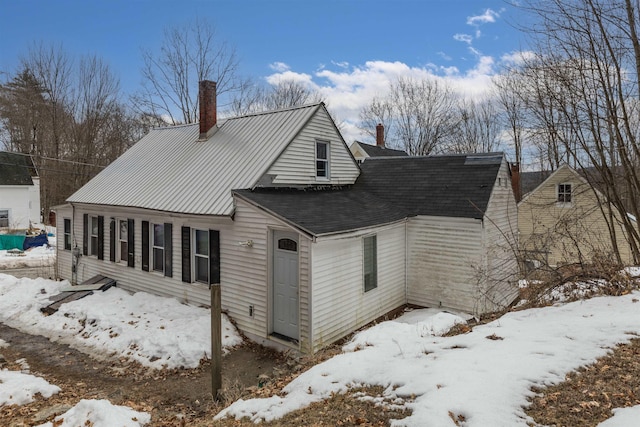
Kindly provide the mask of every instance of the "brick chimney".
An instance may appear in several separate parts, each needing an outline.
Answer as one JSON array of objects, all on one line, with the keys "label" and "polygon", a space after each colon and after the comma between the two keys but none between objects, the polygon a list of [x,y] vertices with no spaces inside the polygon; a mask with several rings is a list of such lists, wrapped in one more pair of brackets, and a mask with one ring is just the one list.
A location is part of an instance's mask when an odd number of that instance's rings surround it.
[{"label": "brick chimney", "polygon": [[385,147],[384,134],[384,127],[380,122],[376,127],[376,146],[384,148]]},{"label": "brick chimney", "polygon": [[203,141],[208,139],[216,128],[217,116],[216,82],[207,80],[199,81],[199,105],[200,127],[200,131],[199,140]]},{"label": "brick chimney", "polygon": [[516,201],[517,202],[521,201],[522,195],[520,173],[520,166],[518,162],[514,162],[510,164],[511,172],[511,179],[512,187]]}]

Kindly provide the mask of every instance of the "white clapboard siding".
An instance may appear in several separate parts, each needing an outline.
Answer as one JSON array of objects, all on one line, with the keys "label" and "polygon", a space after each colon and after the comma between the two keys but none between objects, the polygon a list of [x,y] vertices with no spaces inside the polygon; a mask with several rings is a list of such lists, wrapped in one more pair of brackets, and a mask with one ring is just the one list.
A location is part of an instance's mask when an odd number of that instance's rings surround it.
[{"label": "white clapboard siding", "polygon": [[[222,307],[233,319],[242,332],[264,339],[269,337],[269,286],[271,282],[268,276],[270,233],[271,229],[288,229],[281,223],[239,201],[234,221],[212,217],[199,218],[176,215],[169,217],[159,213],[153,214],[146,210],[119,208],[116,215],[104,215],[106,208],[76,206],[73,227],[78,247],[82,250],[83,214],[104,216],[105,225],[104,248],[105,260],[90,256],[81,256],[78,265],[77,283],[81,282],[99,274],[116,279],[118,287],[131,291],[142,291],[162,296],[173,297],[187,303],[206,306],[210,306],[210,290],[207,284],[182,282],[181,245],[181,227],[220,230]],[[141,227],[142,221],[173,224],[173,278],[165,277],[162,273],[142,270],[142,250]],[[127,267],[126,263],[110,261],[109,221],[111,217],[118,219],[134,218],[135,240],[135,268]],[[308,346],[309,329],[308,310],[309,283],[308,262],[309,243],[307,237],[299,236],[300,258],[300,347]],[[58,261],[60,277],[71,280],[71,252],[63,250],[63,217],[71,217],[71,209],[65,209],[58,214]],[[238,243],[253,240],[253,247],[242,246]],[[253,316],[249,315],[249,305],[253,305]]]},{"label": "white clapboard siding", "polygon": [[[271,279],[270,274],[271,234],[272,230],[280,230],[293,231],[281,222],[249,205],[241,200],[237,200],[233,229],[227,234],[228,239],[223,246],[222,261],[223,305],[240,329],[262,339],[267,339],[270,333],[269,329],[271,312]],[[299,234],[299,297],[300,351],[309,351],[309,238]],[[237,242],[253,240],[253,248],[241,246]],[[253,317],[249,316],[249,305],[253,305],[254,309]]]},{"label": "white clapboard siding", "polygon": [[478,219],[419,216],[408,220],[408,284],[407,295],[408,303],[428,307],[440,307],[469,312],[475,312],[477,301],[477,292],[478,268],[483,262],[483,241],[482,222]]},{"label": "white clapboard siding", "polygon": [[484,221],[486,266],[485,278],[481,291],[483,295],[480,306],[480,312],[489,312],[498,310],[510,304],[518,296],[517,278],[518,280],[517,241],[517,224],[518,218],[517,207],[509,174],[509,167],[506,161],[503,161],[489,201]]},{"label": "white clapboard siding", "polygon": [[[325,109],[320,108],[297,137],[293,140],[266,174],[274,176],[273,185],[307,185],[319,183],[337,185],[353,184],[359,174],[359,170],[341,136],[337,131]],[[330,146],[329,162],[330,172],[330,181],[318,181],[316,177],[315,147],[316,140],[328,141]]]},{"label": "white clapboard siding", "polygon": [[380,229],[371,229],[367,235],[377,234],[377,244],[378,287],[365,293],[363,281],[363,246],[362,235],[356,237],[318,241],[312,245],[312,292],[313,310],[312,319],[313,349],[317,350],[343,337],[354,330],[399,307],[405,303],[404,282],[405,256],[405,225],[402,224]]}]

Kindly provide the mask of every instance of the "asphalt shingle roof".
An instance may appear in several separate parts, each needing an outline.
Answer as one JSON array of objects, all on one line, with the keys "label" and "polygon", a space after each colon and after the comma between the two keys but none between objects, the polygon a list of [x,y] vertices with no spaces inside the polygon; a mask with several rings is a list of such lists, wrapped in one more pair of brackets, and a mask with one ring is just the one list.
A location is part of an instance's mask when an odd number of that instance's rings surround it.
[{"label": "asphalt shingle roof", "polygon": [[0,185],[33,185],[31,173],[35,171],[31,158],[29,156],[17,153],[0,151]]},{"label": "asphalt shingle roof", "polygon": [[388,147],[379,147],[381,146],[367,144],[356,141],[361,148],[366,152],[368,156],[373,157],[384,157],[409,156],[405,151],[387,148]]},{"label": "asphalt shingle roof", "polygon": [[384,158],[369,159],[361,165],[361,175],[353,186],[337,189],[271,189],[235,190],[237,195],[315,235],[346,231],[389,223],[417,215],[475,218],[480,218],[484,215],[503,157],[501,153],[490,154]]}]

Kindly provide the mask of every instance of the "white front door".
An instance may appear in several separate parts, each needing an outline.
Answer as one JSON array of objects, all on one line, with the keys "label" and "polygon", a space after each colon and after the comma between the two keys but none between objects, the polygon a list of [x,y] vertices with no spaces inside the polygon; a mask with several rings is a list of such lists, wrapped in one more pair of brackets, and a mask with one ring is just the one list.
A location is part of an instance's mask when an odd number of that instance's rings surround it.
[{"label": "white front door", "polygon": [[296,341],[299,337],[298,315],[299,299],[298,295],[299,283],[298,256],[298,240],[295,234],[274,231],[273,266],[273,333]]}]

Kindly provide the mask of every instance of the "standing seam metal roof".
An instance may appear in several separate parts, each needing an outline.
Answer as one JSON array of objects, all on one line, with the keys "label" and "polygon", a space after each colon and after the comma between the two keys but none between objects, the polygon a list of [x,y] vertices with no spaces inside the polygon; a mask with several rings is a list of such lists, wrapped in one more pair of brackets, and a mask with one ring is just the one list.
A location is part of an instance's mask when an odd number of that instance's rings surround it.
[{"label": "standing seam metal roof", "polygon": [[199,124],[170,127],[153,130],[85,185],[67,199],[67,202],[135,207],[162,211],[212,215],[230,215],[234,209],[231,189],[252,187],[296,136],[302,128],[324,104],[320,103],[306,106],[227,119],[218,121],[219,127],[207,141],[199,141]]}]

